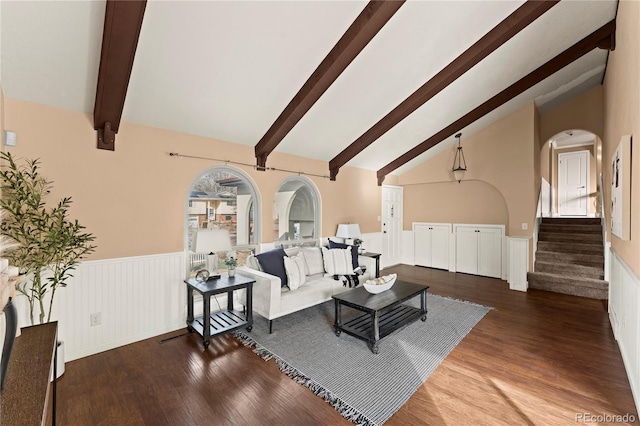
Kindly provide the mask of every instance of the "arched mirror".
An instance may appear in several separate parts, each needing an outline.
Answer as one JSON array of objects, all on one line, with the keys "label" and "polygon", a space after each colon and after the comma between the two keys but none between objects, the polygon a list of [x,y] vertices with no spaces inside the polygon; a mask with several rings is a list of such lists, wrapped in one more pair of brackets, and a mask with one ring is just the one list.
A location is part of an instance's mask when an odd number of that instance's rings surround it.
[{"label": "arched mirror", "polygon": [[315,185],[307,178],[300,176],[296,176],[285,179],[279,188],[274,199],[274,210],[273,235],[274,241],[279,241],[286,245],[301,244],[320,237],[320,214],[321,214],[319,193]]},{"label": "arched mirror", "polygon": [[[251,178],[240,170],[226,166],[216,166],[208,170],[195,180],[189,191],[187,215],[187,247],[191,248],[191,240],[194,230],[203,229],[224,229],[228,231],[232,250],[238,261],[239,266],[244,265],[246,258],[259,243],[260,233],[260,203],[257,190]],[[225,251],[218,253],[218,265],[220,269],[227,269],[224,263],[229,253]]]}]

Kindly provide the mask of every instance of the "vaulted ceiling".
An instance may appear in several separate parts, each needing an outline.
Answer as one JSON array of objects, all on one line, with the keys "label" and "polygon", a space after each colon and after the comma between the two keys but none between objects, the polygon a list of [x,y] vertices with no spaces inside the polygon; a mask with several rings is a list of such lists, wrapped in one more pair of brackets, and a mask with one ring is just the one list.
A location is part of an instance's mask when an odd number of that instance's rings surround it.
[{"label": "vaulted ceiling", "polygon": [[[345,164],[378,171],[401,173],[450,147],[458,130],[465,137],[534,100],[543,112],[603,82],[609,44],[592,39],[567,66],[562,65],[515,91],[507,88],[541,67],[615,18],[617,1],[562,1],[544,6],[518,1],[410,1],[384,5],[355,1],[149,1],[146,6],[121,119],[257,147],[268,166],[268,153],[272,150],[322,160],[339,167]],[[5,2],[0,3],[1,79],[5,96],[93,114],[105,23],[105,1]],[[505,90],[508,96],[487,114],[468,114]],[[417,103],[406,99],[422,87],[432,90]],[[524,8],[543,8],[527,21],[521,17]],[[356,146],[352,156],[342,153],[350,146]],[[404,155],[404,160],[390,168],[390,162]],[[428,149],[408,152],[419,144]],[[612,31],[601,30],[604,39]],[[488,39],[484,49],[475,48]],[[592,49],[598,43],[606,49]]]}]

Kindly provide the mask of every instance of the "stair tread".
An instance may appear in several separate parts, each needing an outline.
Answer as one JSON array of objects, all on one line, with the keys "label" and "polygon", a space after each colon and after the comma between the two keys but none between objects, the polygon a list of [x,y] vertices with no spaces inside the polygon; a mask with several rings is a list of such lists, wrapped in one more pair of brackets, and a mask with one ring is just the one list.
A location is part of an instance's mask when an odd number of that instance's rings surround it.
[{"label": "stair tread", "polygon": [[588,287],[608,286],[608,282],[602,279],[597,279],[582,277],[568,277],[563,275],[550,273],[540,272],[529,272],[528,276],[536,278],[540,278],[550,280],[565,282],[569,280],[577,281],[569,283],[573,285]]},{"label": "stair tread", "polygon": [[571,232],[564,233],[552,232],[542,231],[544,232],[539,232],[538,237],[539,241],[559,242],[574,241],[587,244],[597,244],[602,245],[602,234],[590,234]]},{"label": "stair tread", "polygon": [[604,264],[590,265],[585,265],[577,263],[546,260],[540,260],[536,259],[534,272],[551,273],[571,277],[582,277],[598,279],[604,279]]}]

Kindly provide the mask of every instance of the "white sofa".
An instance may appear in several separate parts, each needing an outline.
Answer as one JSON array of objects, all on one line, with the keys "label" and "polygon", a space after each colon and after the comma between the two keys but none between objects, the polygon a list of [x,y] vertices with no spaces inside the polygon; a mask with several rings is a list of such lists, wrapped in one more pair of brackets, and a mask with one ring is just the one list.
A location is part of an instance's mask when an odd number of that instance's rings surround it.
[{"label": "white sofa", "polygon": [[[348,286],[343,285],[343,281],[334,279],[333,275],[328,275],[324,272],[306,276],[306,283],[292,291],[286,286],[282,287],[280,278],[257,269],[259,264],[254,258],[247,259],[247,265],[238,268],[238,273],[254,278],[252,303],[254,312],[269,320],[269,332],[272,332],[273,320],[280,317],[315,305],[330,300],[334,294],[349,290]],[[359,255],[358,260],[361,267],[366,266],[365,274],[359,275],[359,283],[363,282],[374,277],[375,273],[375,259]],[[296,249],[286,249],[289,256]],[[313,247],[319,251],[320,247]]]}]

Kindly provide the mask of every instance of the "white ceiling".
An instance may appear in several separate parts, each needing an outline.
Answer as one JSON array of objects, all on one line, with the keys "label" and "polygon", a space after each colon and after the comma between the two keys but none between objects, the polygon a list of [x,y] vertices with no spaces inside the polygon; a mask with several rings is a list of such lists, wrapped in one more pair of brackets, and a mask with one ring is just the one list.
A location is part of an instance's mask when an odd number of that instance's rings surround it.
[{"label": "white ceiling", "polygon": [[[365,1],[148,1],[123,115],[125,120],[254,146],[365,6]],[[524,1],[408,1],[396,14],[277,147],[278,151],[329,161],[441,69],[521,5]],[[105,7],[104,1],[1,1],[1,77],[5,96],[92,114],[93,110]],[[349,164],[375,171],[451,123],[615,17],[616,1],[562,1],[354,158]],[[534,100],[541,111],[546,111],[602,82],[608,53],[595,50],[463,130],[463,138]],[[454,136],[396,171],[403,172],[454,143]]]}]

